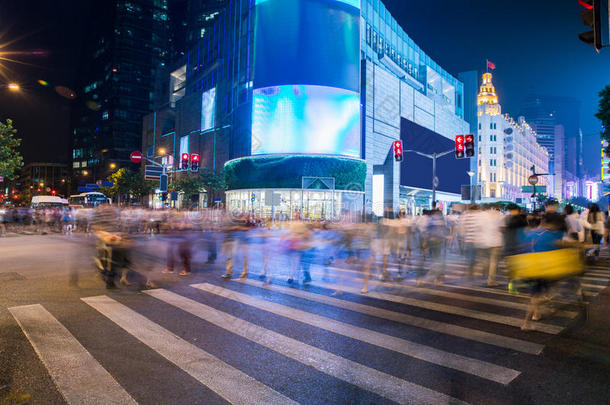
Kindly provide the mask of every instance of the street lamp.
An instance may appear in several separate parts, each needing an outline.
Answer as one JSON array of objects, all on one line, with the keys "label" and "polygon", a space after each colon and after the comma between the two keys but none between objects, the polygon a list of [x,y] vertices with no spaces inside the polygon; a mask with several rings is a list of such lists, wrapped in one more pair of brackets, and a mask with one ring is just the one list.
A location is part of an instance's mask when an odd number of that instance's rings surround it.
[{"label": "street lamp", "polygon": [[89,174],[87,170],[85,170],[81,173],[85,176],[87,176]]},{"label": "street lamp", "polygon": [[117,167],[116,163],[110,163],[110,169],[115,169]]},{"label": "street lamp", "polygon": [[20,85],[16,83],[12,82],[13,83],[9,83],[7,87],[8,87],[9,90],[13,92],[17,92],[21,90]]},{"label": "street lamp", "polygon": [[159,155],[161,156],[165,156],[166,154],[166,149],[164,148],[160,148],[159,151]]},{"label": "street lamp", "polygon": [[469,174],[470,180],[470,182],[469,191],[471,205],[473,203],[473,199],[472,186],[473,188],[472,179],[473,175],[474,177],[475,172],[470,170],[471,171],[467,171],[468,176]]}]

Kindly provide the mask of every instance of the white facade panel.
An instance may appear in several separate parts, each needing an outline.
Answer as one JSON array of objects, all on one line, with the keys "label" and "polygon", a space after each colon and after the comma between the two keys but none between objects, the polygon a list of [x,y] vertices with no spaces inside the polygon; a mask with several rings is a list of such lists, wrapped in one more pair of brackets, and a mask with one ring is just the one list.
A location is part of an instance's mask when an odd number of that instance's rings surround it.
[{"label": "white facade panel", "polygon": [[432,115],[434,114],[434,101],[421,93],[416,91],[415,93],[414,91],[414,106]]},{"label": "white facade panel", "polygon": [[414,119],[414,89],[403,82],[401,82],[401,87],[400,96],[401,94],[400,113],[401,117],[411,121],[415,120]]},{"label": "white facade panel", "polygon": [[434,115],[426,112],[427,111],[422,110],[416,106],[414,109],[414,122],[418,124],[435,132],[435,124]]},{"label": "white facade panel", "polygon": [[374,87],[374,117],[378,120],[398,128],[400,125],[400,114],[399,110],[400,106],[399,92],[400,90],[400,82],[398,78],[386,71],[381,67],[375,66]]}]

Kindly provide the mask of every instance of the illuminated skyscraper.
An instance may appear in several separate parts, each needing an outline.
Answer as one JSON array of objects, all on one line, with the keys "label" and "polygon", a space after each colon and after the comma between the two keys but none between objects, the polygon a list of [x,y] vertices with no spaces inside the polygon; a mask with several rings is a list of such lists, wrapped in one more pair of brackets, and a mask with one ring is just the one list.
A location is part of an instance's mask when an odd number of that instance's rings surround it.
[{"label": "illuminated skyscraper", "polygon": [[154,78],[157,70],[168,62],[168,19],[167,0],[106,0],[93,2],[88,35],[83,52],[83,62],[79,77],[79,86],[76,90],[79,101],[73,115],[74,140],[72,158],[73,171],[79,183],[90,183],[107,177],[111,171],[109,166],[111,162],[121,166],[129,165],[129,153],[140,148],[142,129],[142,117],[153,109]]}]

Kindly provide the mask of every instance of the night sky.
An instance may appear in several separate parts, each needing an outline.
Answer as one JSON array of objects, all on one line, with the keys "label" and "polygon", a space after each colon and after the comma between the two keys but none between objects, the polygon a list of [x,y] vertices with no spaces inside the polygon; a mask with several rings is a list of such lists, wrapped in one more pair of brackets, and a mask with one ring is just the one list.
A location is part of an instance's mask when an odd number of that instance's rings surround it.
[{"label": "night sky", "polygon": [[[597,107],[597,92],[610,81],[610,49],[605,49],[598,55],[593,49],[578,40],[577,34],[586,30],[580,19],[580,7],[575,0],[555,0],[551,1],[511,0],[478,1],[472,0],[385,0],[386,6],[415,42],[438,63],[455,76],[461,70],[484,69],[486,58],[497,65],[494,81],[504,111],[517,116],[524,96],[532,93],[574,97],[582,101],[581,124],[588,147],[585,161],[589,170],[597,171],[599,156],[599,123],[593,116]],[[0,0],[0,44],[25,37],[0,50],[22,51],[45,50],[46,54],[16,56],[22,61],[33,65],[24,65],[0,61],[5,77],[0,77],[0,82],[17,81],[24,84],[24,93],[17,95],[0,88],[0,118],[10,117],[14,119],[24,141],[23,151],[26,161],[69,161],[70,143],[70,105],[80,100],[68,101],[53,92],[53,85],[63,85],[74,88],[83,36],[88,16],[89,0]],[[36,83],[39,78],[51,82],[51,87],[45,88]]]},{"label": "night sky", "polygon": [[[71,150],[70,121],[70,105],[80,100],[70,101],[60,96],[54,91],[54,87],[60,85],[74,89],[81,47],[81,43],[88,13],[89,0],[0,0],[0,44],[12,43],[2,47],[0,51],[18,51],[24,54],[5,56],[17,60],[22,63],[14,63],[0,60],[0,84],[12,80],[22,85],[22,93],[14,94],[0,88],[0,119],[12,118],[22,140],[22,151],[26,163],[38,161],[47,162],[69,162]],[[49,82],[50,87],[44,87],[37,83],[39,79]]]},{"label": "night sky", "polygon": [[515,116],[519,113],[523,99],[530,93],[547,95],[570,96],[582,101],[580,120],[585,140],[585,169],[599,173],[599,142],[600,122],[593,116],[597,110],[598,93],[605,85],[610,84],[610,48],[602,49],[600,54],[578,39],[578,34],[587,30],[580,17],[581,6],[574,0],[495,0],[491,1],[459,0],[431,0],[421,1],[399,0],[383,0],[389,11],[400,23],[410,37],[434,60],[452,74],[473,69],[484,70],[486,58],[495,63],[494,82],[503,111]]}]

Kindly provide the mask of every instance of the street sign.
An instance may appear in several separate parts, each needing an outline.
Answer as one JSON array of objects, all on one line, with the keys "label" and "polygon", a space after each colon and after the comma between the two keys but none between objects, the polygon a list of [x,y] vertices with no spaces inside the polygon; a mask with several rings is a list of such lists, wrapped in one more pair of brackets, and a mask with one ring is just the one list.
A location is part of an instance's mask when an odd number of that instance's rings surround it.
[{"label": "street sign", "polygon": [[88,187],[84,186],[79,186],[77,189],[78,192],[82,193],[86,192],[90,192],[94,191],[94,190]]},{"label": "street sign", "polygon": [[[522,188],[521,192],[524,193],[533,193],[534,191],[534,186],[522,186]],[[539,193],[546,193],[547,191],[547,186],[536,186],[536,192]]]},{"label": "street sign", "polygon": [[171,201],[177,201],[178,199],[178,192],[172,192],[171,191],[170,196]]},{"label": "street sign", "polygon": [[529,184],[534,185],[538,184],[538,180],[539,180],[537,175],[532,175],[528,177],[528,180]]},{"label": "street sign", "polygon": [[138,164],[141,163],[142,159],[142,153],[139,151],[135,151],[130,154],[130,160],[134,163]]},{"label": "street sign", "polygon": [[434,187],[438,187],[439,185],[439,179],[436,175],[433,180],[433,183]]},{"label": "street sign", "polygon": [[103,187],[113,187],[113,182],[105,181],[101,181],[101,182],[100,186]]},{"label": "street sign", "polygon": [[86,184],[86,187],[92,190],[100,189],[98,188],[100,187],[96,184]]},{"label": "street sign", "polygon": [[156,179],[160,179],[160,178],[163,173],[163,168],[158,166],[150,165],[146,165],[145,168],[145,177],[147,180]]}]

